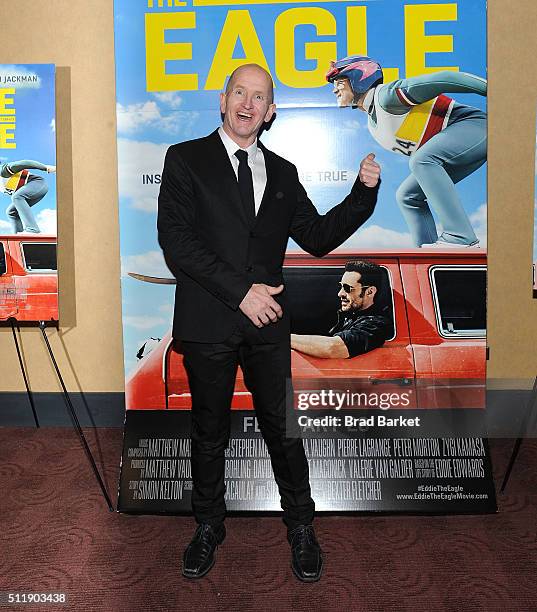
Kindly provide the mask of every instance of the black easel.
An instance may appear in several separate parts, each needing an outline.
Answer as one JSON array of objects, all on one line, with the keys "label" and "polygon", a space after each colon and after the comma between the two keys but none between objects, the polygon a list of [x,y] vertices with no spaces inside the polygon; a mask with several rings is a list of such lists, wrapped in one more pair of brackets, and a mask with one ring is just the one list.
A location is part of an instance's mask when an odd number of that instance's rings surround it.
[{"label": "black easel", "polygon": [[[517,438],[511,455],[501,487],[499,492],[504,492],[517,457],[524,438],[522,436],[528,430],[528,426],[536,424],[534,422],[530,424],[530,419],[535,410],[534,410],[537,406],[537,376],[534,382],[533,388],[528,401],[527,409],[523,424],[521,429],[521,437]],[[534,420],[537,415],[533,414]]]},{"label": "black easel", "polygon": [[[110,511],[113,513],[114,509],[99,472],[91,451],[81,427],[59,368],[55,358],[45,330],[46,326],[46,321],[39,321],[39,327],[53,364],[60,382],[70,415],[72,419],[73,426],[84,448],[87,457],[100,487],[103,495]],[[16,320],[12,318],[10,321],[21,369],[25,383],[27,392],[34,416],[36,427],[40,427],[36,412],[32,393],[29,387],[25,369],[15,331],[15,325],[20,333],[20,329]]]},{"label": "black easel", "polygon": [[[16,325],[16,320],[12,318],[10,320],[13,338],[15,344],[20,366],[26,389],[28,397],[32,410],[36,427],[36,429],[40,427],[38,419],[34,401],[32,392],[29,386],[25,368],[16,333],[15,329]],[[20,334],[20,329],[17,324],[17,329]]]}]

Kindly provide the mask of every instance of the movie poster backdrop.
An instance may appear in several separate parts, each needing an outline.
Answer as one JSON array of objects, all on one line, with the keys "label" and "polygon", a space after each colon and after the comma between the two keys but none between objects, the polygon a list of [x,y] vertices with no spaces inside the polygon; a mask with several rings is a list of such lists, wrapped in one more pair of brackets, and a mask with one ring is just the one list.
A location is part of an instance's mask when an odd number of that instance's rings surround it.
[{"label": "movie poster backdrop", "polygon": [[[479,422],[485,405],[486,262],[486,160],[465,157],[467,149],[486,151],[486,7],[484,1],[439,2],[391,0],[368,2],[223,2],[219,0],[115,0],[118,143],[123,307],[127,413],[118,509],[136,512],[184,512],[190,509],[189,429],[191,400],[181,354],[173,349],[170,336],[175,280],[165,265],[156,235],[157,200],[165,152],[171,144],[211,133],[221,124],[218,97],[234,67],[254,61],[268,69],[275,83],[276,121],[260,136],[266,146],[294,163],[308,195],[322,214],[345,197],[357,176],[360,160],[372,152],[383,169],[377,207],[371,219],[330,256],[317,260],[289,242],[284,274],[294,333],[329,336],[340,310],[339,285],[347,261],[365,258],[382,266],[376,300],[388,319],[386,341],[381,347],[347,359],[323,358],[292,350],[293,390],[288,397],[289,436],[301,430],[309,462],[313,492],[318,510],[411,511],[421,512],[490,511],[496,510],[487,445]],[[232,408],[232,434],[226,462],[227,503],[230,510],[279,510],[279,500],[269,461],[252,408],[252,401],[239,370]],[[418,175],[416,152],[442,145],[459,147],[461,164],[447,162],[449,183],[430,196],[433,224],[439,237],[452,220],[449,212],[455,198],[467,230],[458,248],[417,247],[425,241],[403,211],[413,177]],[[352,55],[371,57],[382,66],[384,94],[397,124],[379,108],[374,124],[360,108],[340,108],[326,76],[332,61]],[[438,96],[438,83],[452,80],[456,72],[456,92]],[[461,141],[459,135],[472,133],[474,141]]]},{"label": "movie poster backdrop", "polygon": [[0,303],[0,324],[15,318],[18,322],[58,321],[58,309],[56,203],[55,66],[50,64],[0,64]]}]

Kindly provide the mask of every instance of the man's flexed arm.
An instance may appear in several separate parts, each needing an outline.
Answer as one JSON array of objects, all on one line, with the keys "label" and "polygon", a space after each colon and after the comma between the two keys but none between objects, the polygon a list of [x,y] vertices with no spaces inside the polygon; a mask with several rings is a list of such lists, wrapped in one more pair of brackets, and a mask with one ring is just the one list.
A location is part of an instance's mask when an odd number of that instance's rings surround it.
[{"label": "man's flexed arm", "polygon": [[297,206],[291,224],[290,235],[304,250],[320,258],[341,244],[355,232],[372,214],[377,200],[377,196],[380,179],[380,167],[375,160],[375,156],[371,153],[364,158],[360,164],[358,175],[349,195],[339,204],[323,215],[319,214],[305,192],[297,177]]},{"label": "man's flexed arm", "polygon": [[233,309],[237,309],[251,287],[251,281],[245,276],[236,271],[230,264],[224,261],[201,240],[195,228],[195,208],[196,204],[191,177],[187,168],[178,151],[171,147],[166,154],[158,202],[158,216],[157,223],[159,244],[163,250],[166,261],[176,278],[181,270],[192,278],[216,297]]}]

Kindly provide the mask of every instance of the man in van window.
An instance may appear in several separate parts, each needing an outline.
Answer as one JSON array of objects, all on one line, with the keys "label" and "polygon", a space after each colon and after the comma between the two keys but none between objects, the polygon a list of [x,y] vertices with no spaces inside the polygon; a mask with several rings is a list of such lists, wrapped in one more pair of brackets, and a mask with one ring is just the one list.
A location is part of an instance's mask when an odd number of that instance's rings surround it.
[{"label": "man in van window", "polygon": [[291,348],[311,356],[322,358],[347,358],[366,353],[383,345],[393,332],[391,309],[389,305],[380,303],[378,296],[385,271],[375,263],[363,260],[347,261],[344,273],[339,284],[340,288],[338,295],[342,307],[337,314],[337,322],[326,335],[291,334]]}]

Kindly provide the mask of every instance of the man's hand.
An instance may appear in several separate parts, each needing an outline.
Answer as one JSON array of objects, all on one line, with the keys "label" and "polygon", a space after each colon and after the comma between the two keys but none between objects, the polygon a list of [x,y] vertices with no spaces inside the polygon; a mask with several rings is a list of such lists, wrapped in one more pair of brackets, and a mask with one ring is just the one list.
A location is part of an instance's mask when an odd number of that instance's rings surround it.
[{"label": "man's hand", "polygon": [[368,187],[375,187],[377,184],[380,178],[381,169],[379,164],[374,161],[376,154],[370,153],[362,160],[360,164],[359,177],[361,182]]},{"label": "man's hand", "polygon": [[278,294],[285,288],[282,284],[277,287],[273,287],[265,284],[258,283],[253,284],[239,306],[240,310],[259,328],[275,322],[282,317],[283,313],[280,305],[274,300],[272,296]]},{"label": "man's hand", "polygon": [[54,165],[47,165],[46,168],[47,173],[55,173],[56,171],[56,166]]}]

